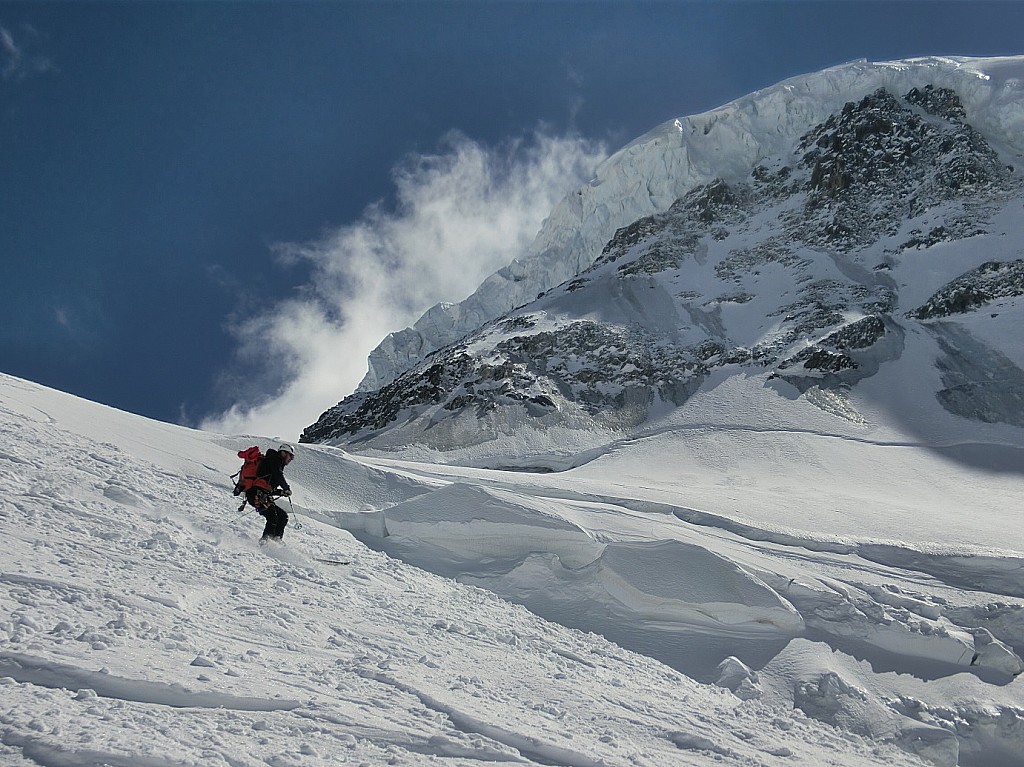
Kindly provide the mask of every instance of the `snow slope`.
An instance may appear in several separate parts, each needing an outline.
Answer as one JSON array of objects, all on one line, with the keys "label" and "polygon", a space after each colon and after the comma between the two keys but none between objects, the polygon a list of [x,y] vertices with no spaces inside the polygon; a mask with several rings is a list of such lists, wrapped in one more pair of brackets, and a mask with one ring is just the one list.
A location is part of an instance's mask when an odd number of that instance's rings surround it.
[{"label": "snow slope", "polygon": [[[783,432],[789,463],[749,462],[732,447],[767,435],[723,424],[673,430],[618,445],[570,472],[534,474],[353,457],[330,447],[302,446],[288,471],[296,494],[285,546],[258,547],[261,519],[235,513],[228,475],[237,469],[236,450],[257,440],[200,433],[143,419],[0,375],[0,512],[6,544],[0,557],[0,765],[167,767],[173,765],[482,764],[631,765],[916,764],[1011,765],[1024,763],[1024,691],[1019,677],[1024,621],[1019,513],[1019,470],[987,474],[913,446],[868,445],[811,430]],[[888,504],[885,487],[866,495],[851,477],[876,472],[879,453],[892,476],[928,475],[914,484],[915,500]],[[794,486],[804,455],[845,468],[815,475],[828,484]],[[949,471],[949,480],[931,485],[937,462]]]}]

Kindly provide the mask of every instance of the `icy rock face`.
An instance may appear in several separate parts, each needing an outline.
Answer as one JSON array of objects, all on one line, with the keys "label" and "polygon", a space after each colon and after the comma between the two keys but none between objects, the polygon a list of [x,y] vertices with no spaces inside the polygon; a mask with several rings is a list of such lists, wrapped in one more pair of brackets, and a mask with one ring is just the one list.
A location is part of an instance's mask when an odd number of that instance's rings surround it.
[{"label": "icy rock face", "polygon": [[[933,57],[882,63],[860,61],[793,78],[706,113],[669,121],[623,148],[599,168],[593,181],[565,198],[549,216],[533,244],[524,255],[486,280],[474,294],[459,304],[434,306],[411,328],[390,335],[370,355],[368,372],[359,391],[377,390],[437,350],[568,279],[592,264],[617,230],[645,216],[663,212],[690,190],[721,177],[730,183],[744,178],[763,160],[789,150],[813,126],[823,123],[845,105],[881,90],[908,95],[922,112],[948,122],[972,125],[983,134],[997,136],[1016,152],[1024,148],[1024,58],[981,59]],[[823,163],[819,172],[825,190],[835,191],[842,182],[844,170]],[[950,169],[970,175],[969,165]],[[960,140],[970,143],[969,133]]]},{"label": "icy rock face", "polygon": [[[949,391],[937,398],[951,412],[981,421],[1018,423],[1024,391],[1024,371],[965,331],[937,326],[934,319],[1023,294],[1021,260],[990,260],[961,274],[912,312],[901,308],[900,282],[915,281],[902,264],[967,240],[1005,235],[991,221],[1020,203],[1021,179],[981,133],[963,120],[971,111],[953,90],[924,83],[899,96],[881,88],[844,105],[798,135],[776,155],[764,157],[741,179],[716,178],[686,190],[662,212],[642,217],[615,231],[589,265],[576,263],[565,280],[499,320],[483,324],[375,390],[361,390],[328,411],[302,434],[303,441],[336,441],[386,449],[415,440],[443,450],[454,444],[480,444],[516,429],[628,430],[643,424],[653,410],[682,406],[715,370],[767,369],[828,411],[856,421],[857,414],[844,411],[841,393],[902,355],[908,326],[924,323],[948,358],[937,362]],[[975,368],[1005,384],[979,407],[974,388],[963,383]],[[727,129],[714,121],[707,132]]]}]

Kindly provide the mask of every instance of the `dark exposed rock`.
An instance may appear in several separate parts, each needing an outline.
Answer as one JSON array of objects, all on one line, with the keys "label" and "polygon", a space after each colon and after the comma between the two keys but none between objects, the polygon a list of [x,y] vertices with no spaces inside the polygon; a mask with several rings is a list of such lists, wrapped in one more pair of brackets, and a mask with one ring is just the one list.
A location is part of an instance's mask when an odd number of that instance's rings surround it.
[{"label": "dark exposed rock", "polygon": [[778,364],[778,369],[786,370],[801,364],[807,370],[837,373],[843,370],[858,368],[858,363],[846,352],[870,348],[884,337],[886,330],[883,320],[877,316],[868,316],[844,326],[817,343],[809,346]]},{"label": "dark exposed rock", "polygon": [[719,178],[711,183],[688,194],[674,204],[673,208],[680,207],[691,212],[695,219],[705,224],[709,224],[726,219],[738,209],[748,195],[744,193],[746,189],[732,188]]},{"label": "dark exposed rock", "polygon": [[563,393],[582,402],[586,411],[594,413],[623,402],[624,392],[629,388],[671,393],[677,391],[678,385],[706,372],[697,354],[687,349],[668,350],[655,346],[643,334],[587,321],[578,321],[556,331],[514,337],[498,344],[495,349],[514,361],[536,379],[543,379]]},{"label": "dark exposed rock", "polygon": [[816,347],[809,347],[777,365],[780,370],[784,370],[800,364],[807,370],[811,370],[827,372],[838,372],[845,369],[852,369],[857,367],[856,362],[847,355]]},{"label": "dark exposed rock", "polygon": [[[806,220],[802,225],[801,240],[847,250],[869,244],[885,234],[892,234],[905,215],[916,215],[941,202],[963,195],[968,190],[998,190],[1011,185],[1010,172],[979,133],[962,121],[964,111],[954,93],[939,89],[914,89],[903,103],[886,90],[879,90],[856,103],[847,103],[843,110],[801,137],[799,166],[811,170],[807,185]],[[952,121],[943,123],[923,118],[911,104]]]},{"label": "dark exposed rock", "polygon": [[361,431],[370,431],[382,428],[393,422],[403,410],[427,404],[440,403],[473,368],[474,360],[461,349],[448,349],[436,354],[431,361],[412,371],[408,372],[376,392],[360,392],[352,395],[321,415],[317,423],[307,428],[300,437],[300,441],[307,442],[321,441],[343,434],[356,434]]},{"label": "dark exposed rock", "polygon": [[872,315],[861,319],[847,325],[829,336],[824,343],[833,346],[838,349],[862,349],[870,347],[879,341],[884,335],[886,331],[885,324],[879,316]]},{"label": "dark exposed rock", "polygon": [[619,266],[618,271],[621,277],[625,277],[641,274],[656,274],[671,269],[678,268],[686,258],[692,256],[696,251],[701,238],[695,234],[687,234],[682,236],[655,241],[646,246],[637,258]]},{"label": "dark exposed rock", "polygon": [[934,227],[929,232],[924,233],[919,230],[912,230],[910,239],[900,245],[898,251],[902,252],[908,249],[919,248],[927,248],[943,242],[947,242],[985,234],[985,230],[979,227],[972,221],[958,220],[960,221],[949,221],[944,224]]},{"label": "dark exposed rock", "polygon": [[905,95],[905,100],[909,103],[919,106],[930,114],[952,122],[960,122],[965,121],[967,116],[959,97],[954,90],[946,88],[938,88],[929,84],[922,88],[914,88]]},{"label": "dark exposed rock", "polygon": [[694,189],[675,202],[665,213],[643,218],[628,227],[620,229],[588,271],[594,270],[630,254],[629,260],[618,267],[621,278],[642,274],[656,274],[666,270],[679,267],[685,259],[694,256],[703,237],[709,234],[712,238],[721,240],[728,236],[728,231],[720,224],[742,220],[753,202],[753,195],[746,185],[730,185],[719,179]]},{"label": "dark exposed rock", "polygon": [[800,268],[809,265],[807,261],[796,255],[792,244],[779,238],[772,238],[752,248],[735,250],[716,266],[716,273],[720,279],[737,281],[741,274],[752,272],[756,273],[760,267],[774,262],[786,267]]},{"label": "dark exposed rock", "polygon": [[599,263],[614,262],[636,244],[659,231],[663,227],[657,215],[640,219],[626,227],[620,228],[607,244],[598,260]]},{"label": "dark exposed rock", "polygon": [[908,316],[923,320],[971,311],[998,299],[1024,295],[1024,260],[1018,259],[1011,262],[987,262],[952,281],[931,296],[927,302]]},{"label": "dark exposed rock", "polygon": [[536,326],[536,321],[529,315],[518,315],[502,321],[498,324],[503,330],[512,331],[531,329]]}]

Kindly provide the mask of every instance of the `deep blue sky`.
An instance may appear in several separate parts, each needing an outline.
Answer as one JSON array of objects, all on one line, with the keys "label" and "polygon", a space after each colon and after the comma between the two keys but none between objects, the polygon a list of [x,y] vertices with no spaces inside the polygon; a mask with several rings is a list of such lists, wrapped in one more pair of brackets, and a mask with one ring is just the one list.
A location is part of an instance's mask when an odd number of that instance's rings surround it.
[{"label": "deep blue sky", "polygon": [[517,2],[197,3],[0,3],[0,301],[0,370],[157,419],[195,421],[234,400],[223,373],[238,373],[227,323],[301,291],[310,274],[304,266],[284,266],[272,257],[273,243],[302,243],[359,218],[367,205],[395,194],[390,171],[411,153],[432,152],[452,128],[486,145],[544,130],[603,140],[613,149],[672,117],[704,111],[781,79],[858,58],[885,59],[924,55],[994,55],[1023,53],[1024,3],[910,2],[521,3]]}]

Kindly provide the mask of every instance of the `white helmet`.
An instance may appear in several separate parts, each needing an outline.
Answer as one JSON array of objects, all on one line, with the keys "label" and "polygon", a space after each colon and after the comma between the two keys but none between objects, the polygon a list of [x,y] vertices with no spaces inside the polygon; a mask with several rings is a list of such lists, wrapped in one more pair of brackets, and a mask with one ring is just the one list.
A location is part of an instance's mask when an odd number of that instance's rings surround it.
[{"label": "white helmet", "polygon": [[282,453],[286,453],[290,455],[294,458],[294,451],[290,444],[284,443],[278,448],[278,452]]}]

